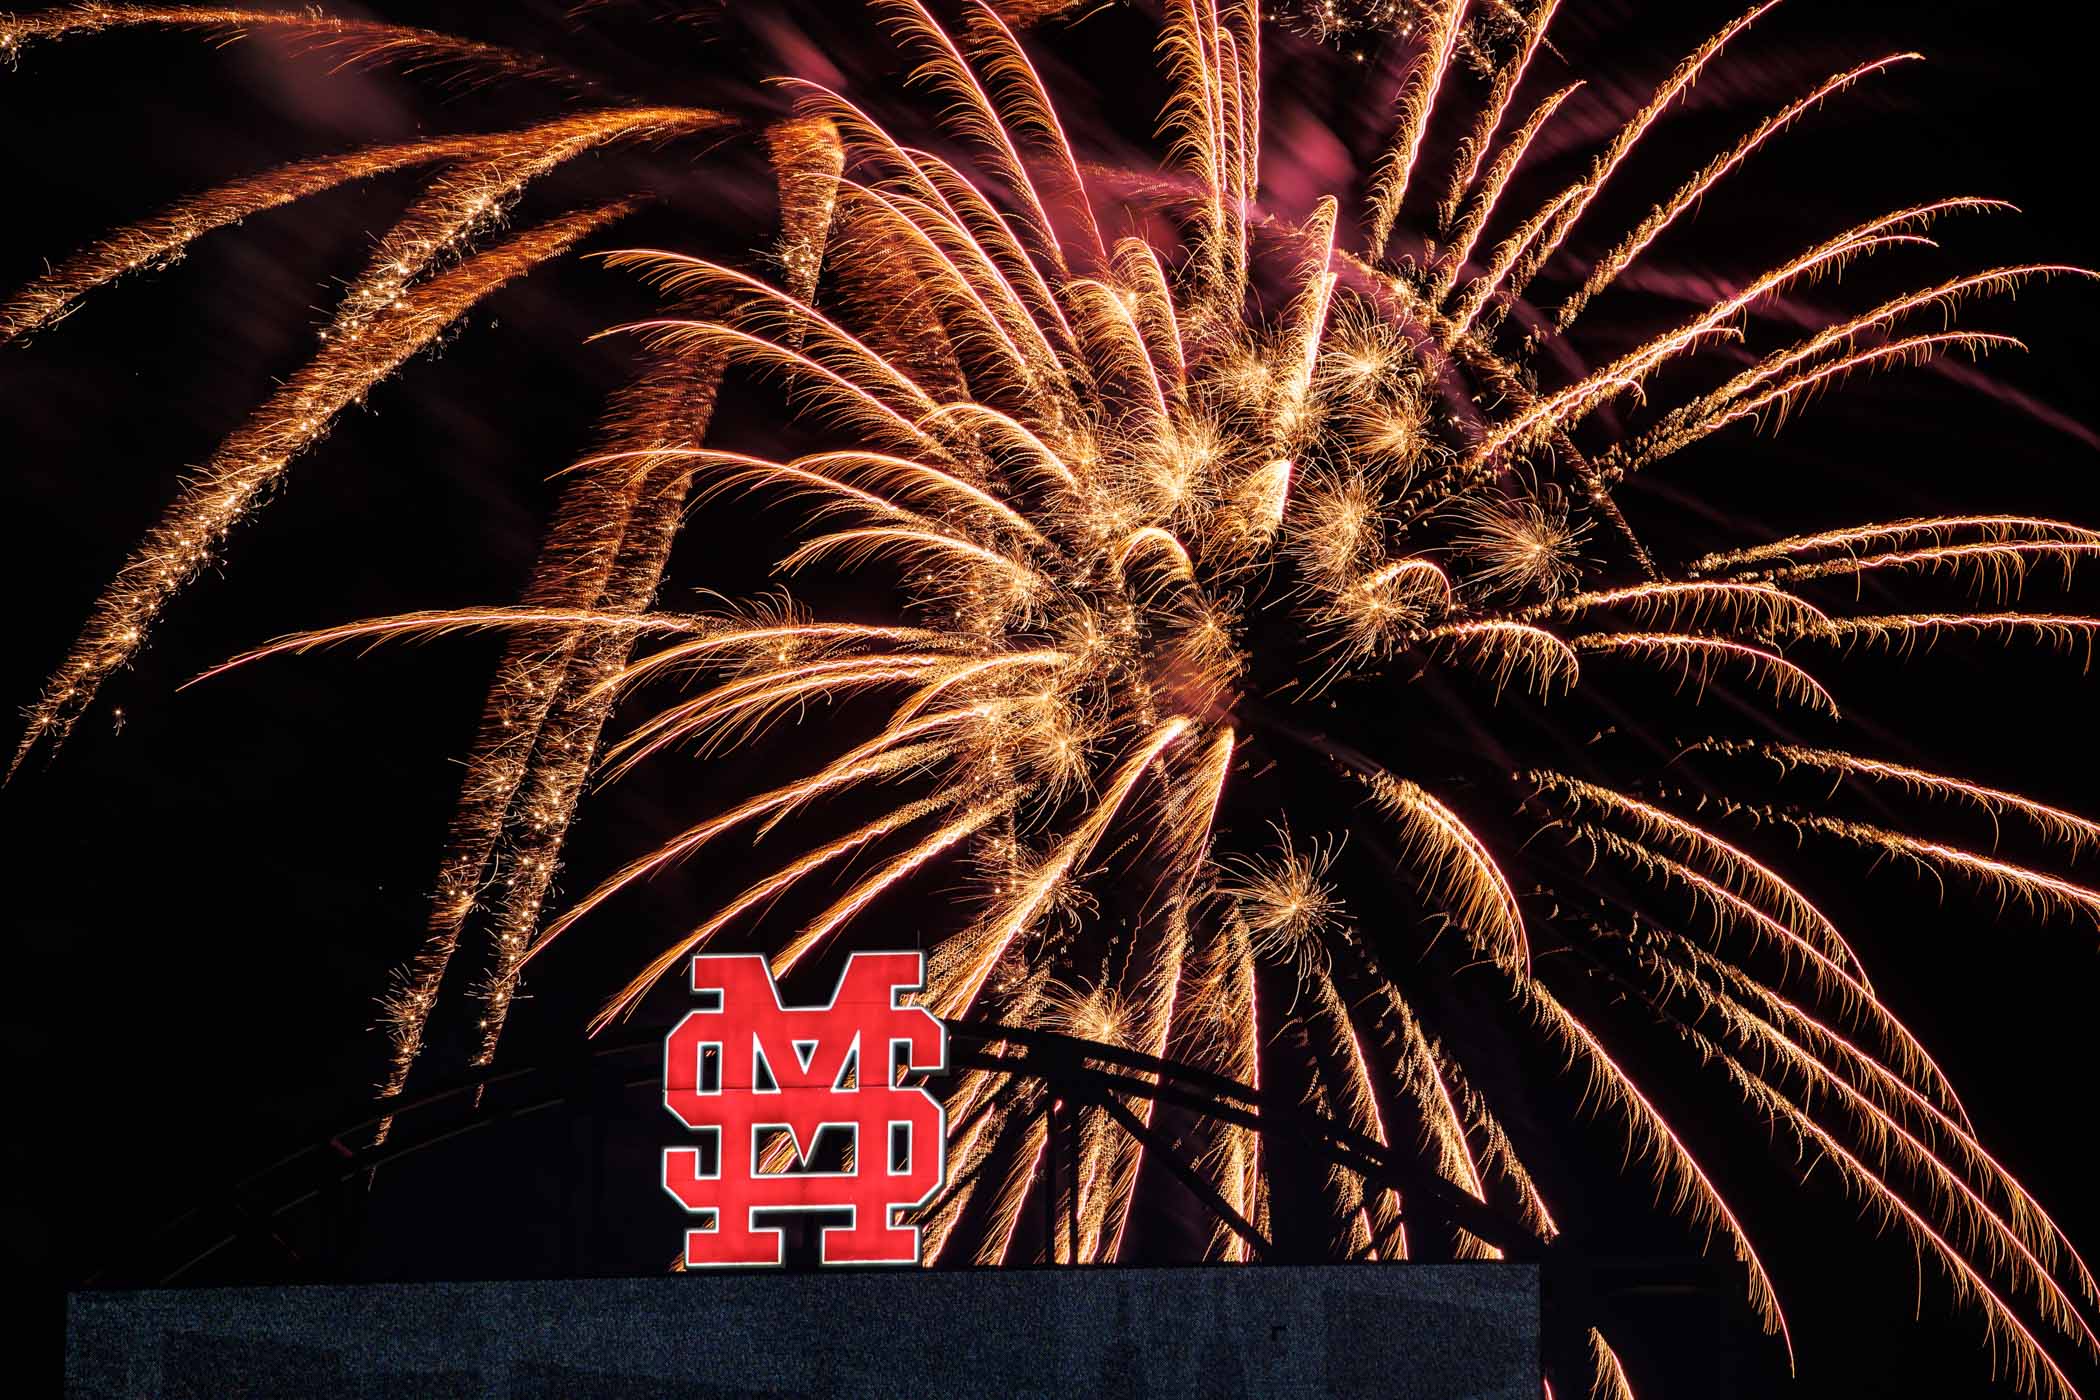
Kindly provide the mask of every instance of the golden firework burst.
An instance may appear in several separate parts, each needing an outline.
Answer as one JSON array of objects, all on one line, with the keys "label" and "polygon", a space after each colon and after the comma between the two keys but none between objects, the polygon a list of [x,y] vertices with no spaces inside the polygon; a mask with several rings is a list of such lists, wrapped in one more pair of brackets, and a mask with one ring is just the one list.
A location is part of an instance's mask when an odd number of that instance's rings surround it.
[{"label": "golden firework burst", "polygon": [[[1834,1170],[1977,1311],[2022,1388],[2075,1394],[2060,1355],[2100,1356],[2091,1321],[2100,1289],[2051,1217],[1980,1143],[1948,1079],[1879,995],[1835,921],[1733,821],[1973,885],[2008,906],[2100,924],[2100,892],[2057,872],[1813,806],[1736,798],[1686,802],[1649,767],[1609,777],[1579,743],[1520,762],[1516,717],[1658,671],[1688,706],[1720,687],[1802,729],[1839,718],[1834,664],[1852,642],[1905,646],[1951,634],[2089,644],[2096,620],[2058,612],[1846,614],[1852,585],[1942,576],[2015,594],[2037,562],[2068,569],[2100,547],[2100,532],[2045,518],[1961,515],[1876,523],[1690,554],[1637,528],[1614,497],[1625,479],[1737,423],[1770,421],[1847,374],[2018,344],[1990,331],[1911,329],[1972,299],[2079,269],[2017,264],[1935,283],[1752,355],[1724,381],[1600,442],[1599,411],[1661,397],[1665,371],[1739,340],[1778,296],[1861,259],[1906,254],[1938,219],[2006,208],[1975,196],[1911,204],[1815,241],[1629,350],[1545,359],[1712,187],[1822,102],[1911,56],[1847,68],[1772,115],[1667,196],[1602,258],[1554,277],[1634,150],[1770,5],[1726,25],[1639,103],[1575,180],[1528,207],[1515,192],[1572,88],[1545,84],[1556,3],[1406,6],[1411,61],[1354,241],[1337,197],[1292,216],[1262,198],[1260,19],[1247,0],[1172,0],[1160,44],[1171,87],[1162,171],[1109,170],[1081,159],[1004,8],[975,5],[952,31],[916,0],[877,0],[939,118],[897,134],[839,91],[789,82],[794,111],[764,126],[783,211],[774,278],[671,250],[630,250],[610,260],[663,290],[666,314],[629,326],[650,364],[570,483],[539,574],[522,605],[370,620],[278,640],[228,664],[329,644],[495,627],[509,634],[421,949],[386,1002],[400,1093],[468,921],[488,901],[480,1062],[494,1054],[526,969],[551,972],[573,928],[633,885],[736,839],[758,850],[753,877],[610,996],[592,1029],[632,1013],[666,973],[800,891],[811,905],[795,930],[765,935],[777,974],[831,955],[868,911],[964,873],[924,994],[935,1013],[1057,1028],[1306,1098],[1548,1242],[1563,1229],[1465,1062],[1480,1040],[1434,1024],[1425,976],[1488,980],[1518,1035],[1559,1051],[1696,1234],[1734,1259],[1760,1322],[1786,1338],[1780,1295],[1742,1219],[1618,1046],[1622,1016],[1668,1027],[1763,1131]],[[586,149],[719,129],[715,112],[619,107],[527,128],[312,161],[190,201],[63,264],[7,304],[13,334],[45,325],[82,294],[245,214],[373,171],[436,163],[443,172],[346,295],[321,354],[224,447],[121,573],[33,711],[19,754],[57,740],[236,525],[339,412],[482,295],[620,212],[594,208],[479,247],[519,187]],[[790,729],[765,787],[721,801],[545,921],[563,839],[591,772],[769,742]],[[872,579],[905,599],[894,619],[838,619],[771,596],[688,615],[652,606],[684,513],[727,496],[802,503],[779,568]],[[981,1069],[951,1084],[951,1190],[923,1218],[932,1259],[1027,1259],[1017,1228],[1046,1152],[1038,1093]],[[1747,756],[2015,819],[2068,860],[2100,834],[2091,820],[1999,789],[1779,734],[1777,726],[1688,745],[1718,762]],[[1096,1115],[1067,1185],[1081,1262],[1130,1248],[1144,1149]],[[1438,1244],[1409,1229],[1398,1194],[1338,1168],[1326,1184],[1339,1250],[1361,1256],[1500,1253],[1462,1229]],[[776,381],[822,450],[769,457],[708,444],[707,418],[725,373]],[[1266,1155],[1255,1132],[1206,1124],[1189,1158],[1248,1222],[1266,1223]],[[0,45],[137,24],[247,26],[283,17],[101,5],[0,24]],[[1343,813],[1362,840],[1250,852],[1236,844],[1304,799]],[[369,58],[443,47],[438,35],[299,21]],[[1461,737],[1383,727],[1431,672]],[[672,680],[689,688],[604,744],[615,711]],[[1629,1393],[1616,1353],[1587,1332],[1600,1386]],[[1284,1010],[1310,1048],[1294,1066],[1263,1019]],[[540,68],[469,47],[458,54],[522,78]],[[1208,1256],[1243,1259],[1244,1242],[1220,1228]]]}]

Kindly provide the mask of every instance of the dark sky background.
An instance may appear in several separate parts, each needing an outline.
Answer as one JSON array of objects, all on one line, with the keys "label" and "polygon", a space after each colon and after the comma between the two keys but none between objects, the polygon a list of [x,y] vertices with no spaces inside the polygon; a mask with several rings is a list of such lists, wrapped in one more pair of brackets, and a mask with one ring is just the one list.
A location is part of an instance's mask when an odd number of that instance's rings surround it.
[{"label": "dark sky background", "polygon": [[[511,600],[524,580],[553,496],[548,475],[588,449],[594,412],[633,364],[626,346],[584,338],[651,306],[626,278],[572,258],[505,289],[293,467],[290,487],[176,606],[138,665],[112,682],[54,763],[40,757],[0,795],[8,994],[0,1002],[9,1101],[0,1141],[0,1266],[30,1290],[30,1359],[56,1359],[61,1287],[126,1257],[132,1240],[256,1163],[357,1118],[380,1065],[373,1000],[417,940],[457,777],[497,645],[486,639],[276,662],[178,693],[197,672],[272,635],[373,614]],[[1673,287],[1741,274],[1890,205],[1960,192],[2008,197],[2022,217],[1948,222],[1942,268],[2021,260],[2100,263],[2089,223],[2094,24],[2081,6],[1789,2],[1731,51],[1623,180],[1636,197],[1590,216],[1599,238],[1791,94],[1863,56],[1916,47],[1931,59],[1844,96],[1759,160],[1653,257],[1657,286],[1619,303],[1632,330],[1665,323]],[[33,344],[0,348],[0,597],[9,601],[0,697],[25,705],[63,653],[92,599],[192,466],[303,359],[339,285],[416,187],[382,178],[214,234],[174,269],[107,289]],[[446,90],[396,74],[344,73],[265,38],[215,48],[196,35],[140,34],[38,47],[0,81],[8,218],[0,230],[0,285],[181,194],[298,156],[557,111],[561,93]],[[1674,538],[1765,535],[1924,511],[2019,511],[2100,523],[2100,418],[2090,397],[2100,293],[2063,281],[1973,309],[1966,323],[2022,336],[2033,354],[1853,383],[1771,441],[1740,432],[1674,461],[1626,497],[1636,522]],[[2086,1248],[2100,1248],[2086,1152],[2095,936],[1887,873],[1872,884],[1807,863],[1891,1002],[1941,1058],[1991,1145]],[[1937,1277],[1917,1296],[1908,1248],[1873,1233],[1821,1172],[1804,1192],[1730,1100],[1691,1098],[1684,1127],[1740,1196],[1794,1320],[1808,1394],[1985,1394],[1989,1369],[1975,1317],[1951,1317]],[[1848,666],[1839,699],[1878,751],[2094,812],[2099,684],[2074,656],[1949,644],[1925,659]],[[610,7],[594,36],[567,34],[553,5],[378,7],[369,12],[571,55],[611,92],[699,104],[762,99],[722,75],[787,69],[892,92],[899,65],[847,5],[810,3],[683,17],[675,6]],[[526,1123],[391,1175],[377,1201],[368,1275],[471,1277],[549,1272],[544,1157],[567,1139]],[[656,244],[733,256],[768,237],[769,188],[745,155],[694,144],[586,159],[533,193],[516,222],[602,194],[651,190],[659,205],[592,245]],[[1769,1394],[1777,1361],[1724,1292],[1633,1288],[1606,1303],[1642,1396]],[[705,876],[654,886],[530,983],[505,1053],[521,1065],[561,1054],[654,937],[706,898]],[[1271,192],[1294,215],[1327,153],[1371,130],[1376,68],[1283,42],[1269,51]],[[1141,17],[1116,7],[1046,41],[1069,118],[1090,148],[1116,159],[1141,151],[1162,95]],[[1604,100],[1650,88],[1732,5],[1565,1],[1559,43]],[[562,886],[572,897],[692,810],[698,769],[668,764],[586,802]],[[1568,1128],[1564,1221],[1585,1220],[1597,1256],[1659,1254],[1683,1232],[1641,1224],[1649,1188],[1621,1175],[1615,1129]],[[593,1267],[642,1272],[673,1252],[677,1223],[658,1201],[649,1131],[638,1128],[615,1169],[618,1224]],[[666,602],[750,565],[732,535],[696,529],[682,543]],[[1803,295],[1806,306],[1868,305],[1884,284],[1874,271]],[[735,389],[725,414],[763,418],[765,400]],[[2089,584],[2063,610],[2100,611]]]}]

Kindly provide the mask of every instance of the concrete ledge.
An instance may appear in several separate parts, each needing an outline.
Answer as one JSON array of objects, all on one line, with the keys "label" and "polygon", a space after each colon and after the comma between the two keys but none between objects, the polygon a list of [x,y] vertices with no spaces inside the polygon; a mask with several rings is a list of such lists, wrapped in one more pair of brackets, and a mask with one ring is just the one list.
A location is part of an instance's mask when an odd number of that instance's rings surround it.
[{"label": "concrete ledge", "polygon": [[77,1293],[69,1297],[65,1393],[72,1397],[588,1397],[1088,1396],[1093,1397],[1378,1396],[1417,1400],[1537,1400],[1538,1275],[1531,1265],[1358,1265],[1300,1267],[724,1274],[641,1279],[324,1286]]}]

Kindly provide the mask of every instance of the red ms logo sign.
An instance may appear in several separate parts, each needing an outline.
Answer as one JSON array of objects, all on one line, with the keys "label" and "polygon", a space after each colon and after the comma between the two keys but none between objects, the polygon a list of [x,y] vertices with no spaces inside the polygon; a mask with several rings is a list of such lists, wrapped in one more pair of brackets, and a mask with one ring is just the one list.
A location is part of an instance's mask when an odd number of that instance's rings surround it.
[{"label": "red ms logo sign", "polygon": [[[896,1212],[927,1204],[945,1182],[944,1106],[924,1088],[899,1084],[901,1071],[942,1072],[946,1067],[945,1026],[927,1012],[902,1002],[923,984],[923,954],[916,952],[852,953],[829,1005],[784,1008],[763,956],[705,955],[692,959],[691,984],[703,1003],[673,1030],[666,1045],[665,1106],[689,1129],[704,1136],[703,1146],[666,1149],[663,1179],[666,1190],[700,1220],[685,1234],[687,1267],[782,1264],[782,1228],[758,1223],[759,1211],[850,1211],[851,1224],[823,1228],[820,1255],[824,1264],[918,1264],[919,1229],[895,1222]],[[811,1159],[824,1128],[846,1129],[852,1143],[833,1170],[816,1170]]]}]

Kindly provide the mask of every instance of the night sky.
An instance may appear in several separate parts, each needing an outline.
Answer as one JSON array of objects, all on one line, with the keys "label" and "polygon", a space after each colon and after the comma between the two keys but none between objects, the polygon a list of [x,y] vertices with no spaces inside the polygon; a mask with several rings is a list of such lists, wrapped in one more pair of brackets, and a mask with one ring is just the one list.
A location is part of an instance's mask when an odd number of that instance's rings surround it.
[{"label": "night sky", "polygon": [[[513,600],[525,580],[555,492],[549,475],[589,450],[595,413],[634,366],[631,346],[585,338],[654,305],[630,278],[571,257],[503,290],[350,415],[171,613],[138,664],[112,681],[55,761],[39,754],[0,796],[8,991],[0,1006],[9,1098],[0,1144],[0,1266],[29,1293],[28,1361],[56,1364],[63,1288],[126,1258],[128,1243],[250,1167],[359,1118],[381,1066],[373,1003],[418,940],[459,772],[499,644],[489,637],[279,660],[178,692],[198,672],[274,635],[366,616]],[[1673,291],[1743,274],[1886,207],[1956,193],[2006,197],[2023,216],[1947,221],[1934,271],[2020,260],[2100,264],[2100,239],[2082,218],[2092,169],[2093,22],[2082,6],[1788,0],[1701,83],[1589,231],[1602,239],[1767,112],[1851,61],[1910,47],[1931,59],[1846,94],[1757,161],[1655,256],[1656,283],[1596,319],[1640,333],[1682,313]],[[95,595],[193,467],[309,352],[334,290],[417,190],[413,175],[352,186],[209,237],[175,268],[107,288],[30,345],[0,347],[0,595],[9,601],[0,699],[26,705],[63,654]],[[592,95],[446,87],[394,73],[343,73],[265,37],[219,47],[196,35],[145,32],[40,45],[0,79],[8,218],[0,228],[0,289],[170,198],[304,155],[516,121]],[[2100,417],[2091,398],[2100,290],[2063,280],[1970,309],[1963,323],[2021,336],[2032,353],[1854,381],[1771,439],[1739,430],[1673,460],[1622,498],[1636,524],[1670,538],[1763,537],[1860,519],[1962,511],[2023,512],[2100,525]],[[2100,1244],[2087,1155],[2095,929],[2029,917],[1904,874],[1806,858],[1794,866],[1856,941],[1884,996],[1941,1059],[1989,1144],[2089,1252]],[[1739,1201],[1793,1319],[1807,1394],[1987,1394],[1982,1330],[1895,1239],[1879,1241],[1823,1171],[1807,1187],[1729,1095],[1677,1099],[1679,1122]],[[2077,654],[1947,642],[1929,656],[1835,667],[1853,733],[1882,754],[2100,814],[2099,679]],[[776,101],[739,75],[786,71],[894,94],[901,62],[844,3],[609,6],[592,37],[564,30],[558,5],[528,0],[494,21],[473,4],[374,6],[364,12],[571,56],[610,92],[705,105]],[[1676,1282],[1620,1287],[1600,1304],[1642,1396],[1770,1394],[1781,1359],[1729,1291],[1734,1271],[1692,1263],[1681,1226],[1649,1220],[1646,1176],[1621,1174],[1617,1129],[1581,1119],[1566,1130],[1559,1214],[1599,1265],[1680,1254]],[[534,1165],[567,1138],[523,1122],[383,1178],[365,1277],[525,1277],[561,1267],[534,1217],[556,1189]],[[731,140],[595,156],[534,188],[516,219],[642,190],[658,202],[590,247],[663,246],[732,259],[770,237],[771,191],[761,167]],[[585,1016],[729,878],[700,870],[631,896],[529,979],[504,1055],[523,1066],[573,1050]],[[1103,158],[1138,161],[1163,95],[1140,12],[1116,6],[1043,40],[1075,135]],[[1302,215],[1323,153],[1359,138],[1369,63],[1282,41],[1268,51],[1271,195]],[[1565,3],[1556,30],[1573,72],[1643,95],[1734,3]],[[569,899],[690,817],[713,774],[673,761],[586,799],[559,888]],[[597,1272],[649,1272],[672,1255],[677,1226],[654,1181],[655,1123],[642,1116],[608,1167],[619,1226],[589,1261]],[[700,587],[763,577],[749,540],[765,515],[683,538],[663,602],[689,608]],[[1812,307],[1871,305],[1886,285],[1875,270],[1802,297]],[[732,380],[723,431],[762,430],[773,400]],[[2063,599],[2038,575],[2028,607],[2100,613],[2092,575]],[[262,1257],[221,1260],[225,1279],[272,1277]]]}]

